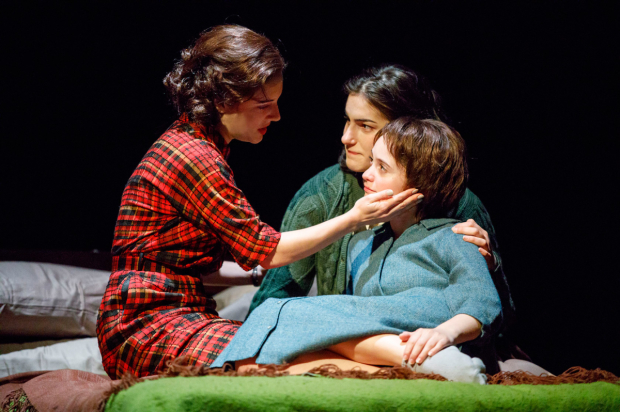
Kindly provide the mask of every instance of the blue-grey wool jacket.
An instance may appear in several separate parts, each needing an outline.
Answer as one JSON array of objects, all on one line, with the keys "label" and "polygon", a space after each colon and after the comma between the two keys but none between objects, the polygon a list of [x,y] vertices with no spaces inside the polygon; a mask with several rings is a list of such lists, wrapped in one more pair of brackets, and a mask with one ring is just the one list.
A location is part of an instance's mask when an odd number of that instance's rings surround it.
[{"label": "blue-grey wool jacket", "polygon": [[353,295],[331,295],[282,299],[270,298],[258,307],[240,328],[233,339],[210,367],[220,367],[227,361],[234,361],[257,356],[257,363],[262,364],[290,362],[300,354],[326,348],[334,344],[355,338],[385,333],[397,334],[422,328],[433,328],[459,314],[467,314],[479,320],[483,326],[483,335],[492,334],[500,324],[501,316],[500,299],[492,281],[485,261],[474,244],[462,241],[462,235],[453,234],[451,228],[457,221],[450,219],[428,219],[411,226],[396,241],[388,223],[371,230],[362,232],[353,237],[349,245],[347,262],[348,290]]}]

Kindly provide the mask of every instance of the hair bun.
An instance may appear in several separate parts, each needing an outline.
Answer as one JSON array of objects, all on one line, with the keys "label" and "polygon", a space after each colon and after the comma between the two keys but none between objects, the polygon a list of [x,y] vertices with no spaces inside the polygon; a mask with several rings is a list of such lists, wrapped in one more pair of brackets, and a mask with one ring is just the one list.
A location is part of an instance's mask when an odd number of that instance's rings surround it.
[{"label": "hair bun", "polygon": [[177,61],[172,71],[165,76],[164,82],[172,102],[179,113],[187,113],[191,120],[201,124],[208,129],[216,126],[220,121],[220,115],[216,108],[218,104],[235,105],[250,97],[273,76],[283,71],[285,64],[279,52],[267,38],[244,27],[233,25],[223,25],[214,27],[202,33],[192,46],[181,51],[181,59]]}]

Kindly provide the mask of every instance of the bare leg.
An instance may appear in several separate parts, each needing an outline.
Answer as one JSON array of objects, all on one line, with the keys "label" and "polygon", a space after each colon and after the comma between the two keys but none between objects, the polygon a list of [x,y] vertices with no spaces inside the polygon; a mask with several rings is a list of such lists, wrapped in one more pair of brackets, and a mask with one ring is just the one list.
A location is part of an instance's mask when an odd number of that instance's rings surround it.
[{"label": "bare leg", "polygon": [[[292,375],[302,374],[316,367],[328,364],[333,364],[337,366],[342,370],[350,370],[354,368],[372,373],[380,369],[377,367],[358,362],[348,359],[329,350],[322,350],[320,351],[304,354],[296,358],[285,370]],[[255,363],[256,358],[251,358],[236,362],[236,368],[238,372],[245,372],[253,369],[257,369],[261,366]]]},{"label": "bare leg", "polygon": [[[397,335],[386,334],[350,340],[328,348],[346,357],[360,362],[379,365],[401,366],[405,344]],[[481,360],[462,353],[454,346],[450,346],[441,350],[433,356],[426,359],[423,363],[410,366],[415,372],[424,373],[435,373],[453,381],[486,384],[485,366]]]},{"label": "bare leg", "polygon": [[[354,339],[334,345],[327,350],[304,354],[295,359],[287,369],[292,374],[302,374],[318,366],[326,364],[334,364],[343,370],[349,370],[355,368],[373,373],[379,369],[373,365],[401,366],[405,343],[396,335],[382,334],[363,338]],[[486,383],[485,367],[481,360],[461,353],[456,347],[452,346],[443,349],[433,356],[428,358],[420,365],[416,364],[410,367],[416,372],[423,373],[435,373],[441,375],[450,380],[462,382],[469,382],[482,384]],[[236,362],[237,369],[240,372],[259,367],[254,358]]]},{"label": "bare leg", "polygon": [[402,362],[402,358],[405,345],[397,335],[385,334],[349,340],[329,347],[330,350],[350,359],[367,364],[393,366],[400,366]]}]

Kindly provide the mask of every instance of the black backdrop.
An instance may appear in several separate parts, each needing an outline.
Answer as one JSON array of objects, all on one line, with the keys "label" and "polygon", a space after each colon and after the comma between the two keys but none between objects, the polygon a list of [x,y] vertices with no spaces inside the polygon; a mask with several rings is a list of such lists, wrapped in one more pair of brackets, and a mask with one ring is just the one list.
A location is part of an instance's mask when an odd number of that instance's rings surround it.
[{"label": "black backdrop", "polygon": [[345,99],[340,90],[343,81],[364,67],[384,62],[403,63],[426,75],[443,97],[453,124],[468,142],[471,171],[470,188],[481,197],[493,217],[520,318],[512,336],[538,363],[557,374],[574,365],[606,369],[620,375],[617,341],[619,319],[616,210],[618,133],[612,98],[616,96],[618,69],[612,64],[618,53],[616,34],[618,8],[591,2],[559,2],[523,4],[519,2],[385,2],[254,2],[222,1],[37,3],[23,2],[2,6],[2,103],[0,249],[109,250],[117,209],[124,184],[148,147],[176,117],[160,82],[182,50],[205,28],[226,22],[246,25],[277,42],[289,64],[281,104],[282,118],[257,146],[233,142],[230,161],[238,184],[264,220],[277,228],[290,198],[306,179],[335,162],[339,152]]}]

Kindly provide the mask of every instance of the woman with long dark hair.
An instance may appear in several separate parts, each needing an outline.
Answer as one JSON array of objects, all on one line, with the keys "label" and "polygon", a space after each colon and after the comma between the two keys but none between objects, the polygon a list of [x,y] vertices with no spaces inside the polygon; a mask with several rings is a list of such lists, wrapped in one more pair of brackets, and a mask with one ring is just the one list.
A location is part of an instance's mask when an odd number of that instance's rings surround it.
[{"label": "woman with long dark hair", "polygon": [[140,377],[161,371],[169,359],[186,356],[190,365],[210,365],[236,332],[240,323],[217,317],[214,300],[206,295],[200,275],[221,271],[224,253],[229,252],[239,266],[227,269],[245,275],[251,270],[255,276],[257,267],[272,268],[288,264],[315,253],[339,238],[361,226],[378,222],[403,212],[417,201],[411,190],[393,197],[386,191],[358,202],[348,212],[314,227],[280,234],[261,221],[235,184],[233,173],[226,161],[232,139],[259,144],[271,123],[280,119],[277,101],[282,92],[282,74],[285,64],[278,50],[267,38],[241,26],[228,25],[215,27],[203,33],[193,46],[182,52],[182,58],[163,80],[180,117],[150,148],[130,178],[124,190],[113,241],[113,270],[98,314],[97,333],[105,369],[112,378],[119,378],[128,371]]}]

